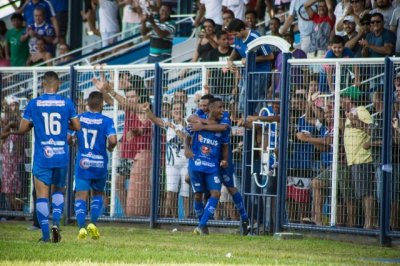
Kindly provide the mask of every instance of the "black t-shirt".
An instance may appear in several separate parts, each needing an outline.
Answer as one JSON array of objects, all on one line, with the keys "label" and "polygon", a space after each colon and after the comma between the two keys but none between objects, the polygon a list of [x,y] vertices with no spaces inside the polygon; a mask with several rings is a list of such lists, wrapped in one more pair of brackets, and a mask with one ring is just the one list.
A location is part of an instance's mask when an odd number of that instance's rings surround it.
[{"label": "black t-shirt", "polygon": [[[230,95],[234,85],[234,74],[226,67],[219,67],[210,69],[208,83],[210,89],[210,93],[214,95]],[[232,49],[230,46],[227,53],[222,53],[216,48],[210,51],[207,56],[205,61],[218,62],[226,62],[230,55],[232,51]]]}]

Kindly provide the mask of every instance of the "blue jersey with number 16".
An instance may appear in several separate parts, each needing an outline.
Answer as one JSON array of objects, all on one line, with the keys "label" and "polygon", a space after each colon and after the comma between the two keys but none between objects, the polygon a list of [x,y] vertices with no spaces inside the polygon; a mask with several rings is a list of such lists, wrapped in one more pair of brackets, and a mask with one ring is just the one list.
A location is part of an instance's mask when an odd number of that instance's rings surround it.
[{"label": "blue jersey with number 16", "polygon": [[34,164],[39,167],[46,168],[53,168],[66,167],[68,164],[68,149],[67,136],[69,124],[69,121],[77,116],[73,104],[71,100],[62,96],[55,94],[44,94],[31,100],[27,106],[23,116],[23,119],[30,121],[34,127],[35,142],[34,151]]},{"label": "blue jersey with number 16", "polygon": [[78,153],[76,161],[76,176],[85,179],[92,179],[105,178],[107,173],[107,166],[108,160],[107,149],[107,138],[113,135],[116,135],[116,131],[112,119],[99,113],[90,112],[86,112],[78,116],[81,124],[81,130],[77,132],[78,146]]}]

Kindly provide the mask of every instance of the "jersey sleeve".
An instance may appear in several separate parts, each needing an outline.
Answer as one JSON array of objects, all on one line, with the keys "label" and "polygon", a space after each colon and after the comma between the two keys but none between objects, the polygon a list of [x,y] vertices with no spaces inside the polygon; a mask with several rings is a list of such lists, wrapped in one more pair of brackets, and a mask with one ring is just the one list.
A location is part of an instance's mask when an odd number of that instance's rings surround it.
[{"label": "jersey sleeve", "polygon": [[106,132],[106,134],[107,138],[111,136],[116,135],[116,131],[115,126],[113,120],[109,119],[107,119]]},{"label": "jersey sleeve", "polygon": [[224,125],[228,125],[229,129],[231,128],[231,123],[230,116],[228,112],[224,112],[223,117],[221,119],[220,124]]},{"label": "jersey sleeve", "polygon": [[77,113],[76,113],[74,105],[71,100],[68,100],[69,115],[68,119],[70,120],[74,118],[77,118]]}]

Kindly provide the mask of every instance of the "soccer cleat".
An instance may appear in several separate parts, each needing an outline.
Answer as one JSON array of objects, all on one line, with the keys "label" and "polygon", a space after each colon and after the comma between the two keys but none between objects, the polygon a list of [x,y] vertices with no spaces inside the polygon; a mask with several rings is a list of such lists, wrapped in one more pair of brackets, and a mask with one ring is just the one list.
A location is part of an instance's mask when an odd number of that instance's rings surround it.
[{"label": "soccer cleat", "polygon": [[246,220],[244,220],[241,224],[241,228],[240,233],[241,231],[241,235],[246,236],[249,234],[250,230],[250,223],[248,219]]},{"label": "soccer cleat", "polygon": [[79,231],[79,233],[77,239],[80,240],[86,239],[87,235],[88,234],[86,229],[85,228],[81,228]]},{"label": "soccer cleat", "polygon": [[210,234],[208,232],[208,228],[204,227],[196,227],[193,232],[196,235],[206,235]]},{"label": "soccer cleat", "polygon": [[57,225],[53,225],[51,230],[52,234],[52,241],[53,243],[57,243],[61,241],[62,237],[61,236],[60,231]]},{"label": "soccer cleat", "polygon": [[98,240],[100,236],[100,234],[98,228],[92,223],[91,223],[87,226],[87,230],[93,240]]}]

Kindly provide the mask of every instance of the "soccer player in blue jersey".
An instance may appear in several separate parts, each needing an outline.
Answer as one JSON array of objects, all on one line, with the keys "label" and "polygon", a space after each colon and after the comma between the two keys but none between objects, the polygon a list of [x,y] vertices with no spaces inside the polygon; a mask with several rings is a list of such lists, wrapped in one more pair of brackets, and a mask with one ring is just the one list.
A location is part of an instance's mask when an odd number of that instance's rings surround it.
[{"label": "soccer player in blue jersey", "polygon": [[53,213],[52,242],[58,242],[62,239],[59,231],[59,227],[64,204],[64,192],[69,155],[67,138],[68,128],[72,130],[80,130],[80,124],[71,100],[62,96],[56,94],[60,83],[58,76],[55,72],[49,71],[44,74],[42,83],[44,91],[43,95],[31,100],[27,106],[20,124],[18,134],[22,134],[27,133],[33,126],[35,139],[34,150],[34,159],[32,172],[34,177],[34,184],[37,195],[36,206],[37,212],[37,216],[42,232],[41,242],[49,242],[50,238],[49,225],[49,209],[48,202],[50,185],[52,192],[52,205]]},{"label": "soccer player in blue jersey", "polygon": [[[188,129],[189,134],[185,140],[185,155],[189,160],[189,174],[192,188],[194,192],[194,206],[196,214],[200,219],[199,224],[194,231],[195,234],[208,234],[207,227],[207,222],[214,212],[219,200],[221,188],[221,183],[219,175],[220,167],[224,168],[228,168],[228,151],[230,131],[228,129],[223,132],[210,131],[206,130],[202,130],[194,132]],[[209,108],[208,123],[216,125],[223,115],[223,104],[222,100],[218,98],[210,99]],[[202,198],[204,192],[210,191],[210,196],[205,207],[203,207]]]},{"label": "soccer player in blue jersey", "polygon": [[[101,214],[103,205],[103,199],[107,175],[107,168],[108,158],[107,151],[112,152],[117,144],[116,131],[112,119],[102,114],[103,104],[103,96],[101,92],[95,91],[90,93],[87,104],[90,111],[77,115],[81,124],[81,130],[76,133],[78,144],[78,150],[75,167],[75,212],[79,229],[78,239],[85,239],[89,231],[92,239],[99,240],[100,234],[96,225],[98,218]],[[91,218],[86,230],[85,227],[86,205],[89,189],[92,189],[91,212]]]},{"label": "soccer player in blue jersey", "polygon": [[[205,94],[207,95],[202,96],[199,103],[199,107],[193,115],[188,118],[188,122],[191,123],[190,129],[193,131],[206,130],[218,132],[223,132],[226,130],[230,130],[231,125],[230,116],[228,112],[224,112],[221,118],[218,122],[218,124],[209,123],[207,118],[209,111],[209,101],[215,97],[209,94]],[[247,235],[249,231],[249,222],[248,215],[244,207],[243,199],[241,194],[238,190],[235,185],[234,178],[234,167],[232,155],[231,145],[229,145],[228,152],[228,168],[220,168],[220,175],[222,183],[225,185],[233,199],[235,206],[238,210],[242,221],[241,228],[241,235]]]}]

